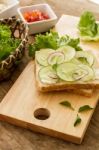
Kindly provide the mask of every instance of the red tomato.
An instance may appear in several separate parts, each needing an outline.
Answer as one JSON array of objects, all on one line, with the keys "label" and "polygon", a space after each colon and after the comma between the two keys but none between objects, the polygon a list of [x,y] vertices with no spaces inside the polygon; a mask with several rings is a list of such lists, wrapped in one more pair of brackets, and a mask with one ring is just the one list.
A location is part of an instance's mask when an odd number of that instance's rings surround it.
[{"label": "red tomato", "polygon": [[49,19],[49,16],[47,14],[43,14],[43,16],[45,19]]},{"label": "red tomato", "polygon": [[47,19],[49,19],[49,16],[45,13],[42,12],[38,10],[34,10],[30,12],[25,12],[23,15],[26,21],[29,22],[39,21]]},{"label": "red tomato", "polygon": [[23,15],[26,20],[28,20],[29,16],[30,15],[26,12],[27,13],[23,13],[25,14]]}]

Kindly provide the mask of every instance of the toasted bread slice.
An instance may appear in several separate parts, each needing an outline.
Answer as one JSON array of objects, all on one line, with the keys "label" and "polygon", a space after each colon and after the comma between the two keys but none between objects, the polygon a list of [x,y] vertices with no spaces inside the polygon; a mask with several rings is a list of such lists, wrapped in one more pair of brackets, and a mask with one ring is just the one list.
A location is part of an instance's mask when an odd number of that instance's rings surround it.
[{"label": "toasted bread slice", "polygon": [[89,90],[85,89],[78,89],[80,90],[74,89],[66,89],[68,90],[64,90],[68,93],[72,93],[84,96],[89,97],[91,97],[94,91],[93,89],[87,89]]},{"label": "toasted bread slice", "polygon": [[92,96],[94,90],[89,88],[90,89],[85,88],[87,89],[84,88],[85,84],[83,84],[83,89],[82,87],[81,89],[82,86],[78,86],[81,85],[76,83],[76,86],[71,86],[75,84],[70,83],[72,84],[67,84],[66,82],[53,84],[52,85],[50,84],[43,84],[40,80],[38,74],[40,67],[38,63],[37,63],[35,59],[35,68],[36,82],[37,87],[39,91],[44,92],[59,91],[66,90],[64,91],[69,92],[82,95],[90,97],[91,96]]}]

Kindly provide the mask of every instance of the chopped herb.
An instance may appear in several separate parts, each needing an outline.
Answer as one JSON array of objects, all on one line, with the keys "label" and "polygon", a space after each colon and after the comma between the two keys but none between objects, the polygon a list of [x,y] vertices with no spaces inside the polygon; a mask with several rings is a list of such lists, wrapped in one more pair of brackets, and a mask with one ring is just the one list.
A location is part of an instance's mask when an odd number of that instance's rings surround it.
[{"label": "chopped herb", "polygon": [[60,104],[66,107],[68,107],[73,110],[74,110],[74,109],[70,103],[69,101],[62,101],[64,102],[60,102]]},{"label": "chopped herb", "polygon": [[92,110],[93,108],[88,105],[83,105],[85,106],[81,106],[78,111],[78,112],[89,111],[87,110]]},{"label": "chopped herb", "polygon": [[81,123],[81,119],[78,114],[77,115],[76,119],[74,123],[74,127]]}]

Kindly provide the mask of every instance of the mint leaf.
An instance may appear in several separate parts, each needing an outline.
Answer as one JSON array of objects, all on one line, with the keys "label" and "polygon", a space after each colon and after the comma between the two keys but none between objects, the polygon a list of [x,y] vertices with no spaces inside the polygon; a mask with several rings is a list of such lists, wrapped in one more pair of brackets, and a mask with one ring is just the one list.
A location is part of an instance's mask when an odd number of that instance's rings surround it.
[{"label": "mint leaf", "polygon": [[78,111],[79,112],[88,111],[94,109],[88,105],[83,105],[85,106],[81,106]]},{"label": "mint leaf", "polygon": [[78,114],[77,115],[76,119],[74,123],[74,127],[81,123],[82,120],[81,119]]},{"label": "mint leaf", "polygon": [[74,110],[74,109],[69,101],[62,101],[64,102],[60,102],[60,104],[73,110]]}]

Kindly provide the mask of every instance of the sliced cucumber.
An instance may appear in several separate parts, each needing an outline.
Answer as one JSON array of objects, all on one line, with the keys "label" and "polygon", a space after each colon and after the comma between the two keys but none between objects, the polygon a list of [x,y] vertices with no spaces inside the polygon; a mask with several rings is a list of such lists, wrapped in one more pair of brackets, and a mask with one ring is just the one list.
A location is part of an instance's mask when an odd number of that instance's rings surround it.
[{"label": "sliced cucumber", "polygon": [[55,70],[51,67],[53,66],[48,66],[46,67],[42,67],[44,68],[40,69],[39,73],[39,77],[41,82],[47,84],[52,84],[57,83],[59,78],[58,77]]},{"label": "sliced cucumber", "polygon": [[72,76],[74,76],[72,77],[76,80],[79,80],[86,76],[87,74],[88,76],[88,71],[84,69],[80,68],[79,68],[76,70],[75,71]]},{"label": "sliced cucumber", "polygon": [[72,63],[66,63],[68,62],[61,64],[57,66],[57,74],[62,80],[67,81],[76,81],[77,80],[88,81],[94,78],[94,73],[92,69],[92,68],[89,67],[89,66],[81,64],[77,65]]},{"label": "sliced cucumber", "polygon": [[39,64],[44,66],[48,66],[48,62],[47,59],[50,54],[56,51],[52,49],[41,49],[40,51],[36,51],[36,59]]},{"label": "sliced cucumber", "polygon": [[65,56],[65,60],[63,61],[67,62],[71,60],[75,55],[76,51],[75,53],[75,49],[70,46],[62,46],[64,47],[59,47],[61,48],[57,49],[57,51],[62,52],[63,52]]},{"label": "sliced cucumber", "polygon": [[76,58],[74,58],[70,60],[70,63],[76,64],[77,65],[82,64],[81,61],[80,61]]},{"label": "sliced cucumber", "polygon": [[75,81],[75,79],[73,77],[73,73],[76,72],[74,71],[78,69],[77,65],[72,63],[68,63],[66,62],[57,66],[57,74],[62,80],[67,81]]},{"label": "sliced cucumber", "polygon": [[53,53],[49,55],[48,60],[48,62],[50,65],[59,64],[63,63],[65,58],[64,53],[56,51],[56,52]]},{"label": "sliced cucumber", "polygon": [[95,76],[93,69],[89,66],[83,64],[79,64],[81,65],[78,65],[79,69],[82,74],[82,77],[80,77],[81,81],[85,81],[86,82],[87,81],[94,80]]},{"label": "sliced cucumber", "polygon": [[78,58],[78,60],[82,62],[82,63],[87,65],[92,66],[94,62],[94,56],[89,52],[83,51],[79,51],[77,52],[76,53],[76,58]]}]

